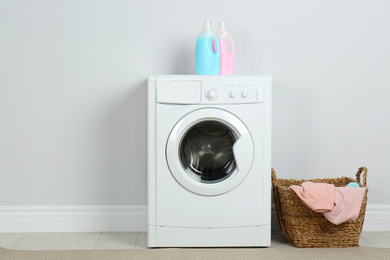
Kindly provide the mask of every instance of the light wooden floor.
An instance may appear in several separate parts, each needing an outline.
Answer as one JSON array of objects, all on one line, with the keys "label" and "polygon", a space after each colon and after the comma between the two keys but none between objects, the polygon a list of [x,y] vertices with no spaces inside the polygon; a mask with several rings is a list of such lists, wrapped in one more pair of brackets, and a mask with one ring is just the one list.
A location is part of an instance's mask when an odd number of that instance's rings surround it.
[{"label": "light wooden floor", "polygon": [[[30,250],[49,250],[53,249],[57,250],[66,249],[138,249],[147,248],[147,234],[144,232],[92,232],[90,233],[0,233],[0,247],[11,249]],[[360,238],[360,245],[370,247],[379,247],[390,248],[390,232],[363,232]],[[272,248],[292,247],[281,232],[272,232]]]}]

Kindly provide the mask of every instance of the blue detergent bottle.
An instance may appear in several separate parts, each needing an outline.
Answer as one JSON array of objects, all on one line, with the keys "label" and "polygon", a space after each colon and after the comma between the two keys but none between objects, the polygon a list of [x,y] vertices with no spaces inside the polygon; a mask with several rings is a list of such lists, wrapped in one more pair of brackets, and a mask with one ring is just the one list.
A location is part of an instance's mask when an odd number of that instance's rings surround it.
[{"label": "blue detergent bottle", "polygon": [[[204,24],[203,29],[198,38],[196,44],[195,56],[195,60],[196,74],[201,75],[218,75],[220,68],[220,49],[218,39],[216,35],[212,31],[210,27],[210,22],[206,21]],[[213,51],[213,45],[216,46]]]}]

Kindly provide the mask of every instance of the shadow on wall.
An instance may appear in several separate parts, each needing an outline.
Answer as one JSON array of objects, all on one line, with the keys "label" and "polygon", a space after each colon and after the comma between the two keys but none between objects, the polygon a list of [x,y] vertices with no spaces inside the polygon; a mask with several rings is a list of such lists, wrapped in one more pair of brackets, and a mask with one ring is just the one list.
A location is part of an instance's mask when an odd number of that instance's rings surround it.
[{"label": "shadow on wall", "polygon": [[128,87],[122,94],[115,98],[108,109],[103,123],[100,142],[102,147],[100,155],[100,179],[99,186],[104,195],[96,194],[104,203],[111,204],[133,205],[142,204],[146,204],[146,148],[147,128],[146,95],[147,81],[143,80]]},{"label": "shadow on wall", "polygon": [[[310,149],[312,136],[311,132],[314,116],[310,108],[310,101],[303,89],[299,87],[300,82],[289,83],[285,79],[275,78],[273,82],[272,98],[273,102],[272,107],[272,165],[281,178],[293,178],[294,176],[298,178],[305,178],[305,175],[301,176],[299,174],[306,173],[301,169],[309,169],[311,161]],[[302,156],[295,156],[299,154]]]},{"label": "shadow on wall", "polygon": [[184,45],[181,45],[181,48],[176,51],[175,54],[174,59],[171,60],[175,62],[169,67],[173,68],[174,73],[171,74],[187,74],[185,75],[195,74],[195,50],[193,50]]}]

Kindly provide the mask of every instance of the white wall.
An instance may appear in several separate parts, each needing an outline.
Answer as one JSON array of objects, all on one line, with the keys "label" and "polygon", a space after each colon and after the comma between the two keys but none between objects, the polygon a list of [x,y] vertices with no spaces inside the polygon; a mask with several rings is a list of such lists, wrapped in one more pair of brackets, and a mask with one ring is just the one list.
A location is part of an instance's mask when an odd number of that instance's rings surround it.
[{"label": "white wall", "polygon": [[193,74],[195,42],[205,19],[211,20],[214,30],[223,19],[236,42],[236,74],[268,74],[273,76],[273,164],[279,177],[296,179],[322,177],[353,176],[360,165],[368,167],[369,204],[389,206],[390,114],[390,52],[389,1],[260,1],[256,0],[226,1],[175,1],[171,0],[115,1],[22,1],[2,0],[0,4],[0,206],[45,205],[146,205],[146,78],[148,74]]}]

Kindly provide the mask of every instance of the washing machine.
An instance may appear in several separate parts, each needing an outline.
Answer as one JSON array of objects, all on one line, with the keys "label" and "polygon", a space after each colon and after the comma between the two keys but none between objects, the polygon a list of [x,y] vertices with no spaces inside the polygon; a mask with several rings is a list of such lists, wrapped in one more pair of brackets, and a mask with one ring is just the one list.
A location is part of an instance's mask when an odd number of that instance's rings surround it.
[{"label": "washing machine", "polygon": [[271,226],[271,76],[226,76],[180,75],[150,75],[148,79],[148,143],[147,147],[148,201],[148,247],[262,247],[270,246]]}]

